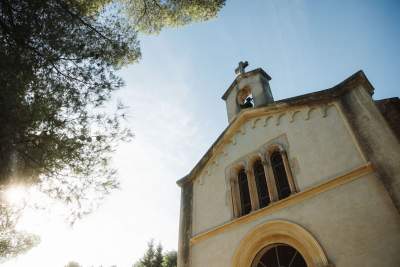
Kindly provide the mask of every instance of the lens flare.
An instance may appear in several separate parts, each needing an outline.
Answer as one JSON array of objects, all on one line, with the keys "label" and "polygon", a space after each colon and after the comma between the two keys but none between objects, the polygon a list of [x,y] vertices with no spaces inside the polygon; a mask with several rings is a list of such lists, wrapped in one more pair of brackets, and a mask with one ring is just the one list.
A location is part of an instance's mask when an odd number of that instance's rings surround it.
[{"label": "lens flare", "polygon": [[23,186],[13,186],[9,188],[4,192],[6,201],[13,205],[19,205],[23,204],[26,200],[28,195],[27,188]]}]

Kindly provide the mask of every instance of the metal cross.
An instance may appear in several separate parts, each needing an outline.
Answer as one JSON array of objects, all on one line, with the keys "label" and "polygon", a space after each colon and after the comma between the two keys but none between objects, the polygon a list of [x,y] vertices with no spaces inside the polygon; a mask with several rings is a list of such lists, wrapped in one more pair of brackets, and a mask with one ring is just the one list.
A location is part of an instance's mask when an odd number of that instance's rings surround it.
[{"label": "metal cross", "polygon": [[240,61],[237,68],[235,70],[235,74],[239,75],[245,73],[245,68],[249,65],[247,61]]}]

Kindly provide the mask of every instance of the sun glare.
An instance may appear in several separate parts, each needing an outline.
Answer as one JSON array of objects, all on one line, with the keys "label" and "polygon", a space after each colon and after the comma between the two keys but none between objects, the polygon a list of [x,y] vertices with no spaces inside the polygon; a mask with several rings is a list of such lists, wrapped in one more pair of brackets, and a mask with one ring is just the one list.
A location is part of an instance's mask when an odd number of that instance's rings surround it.
[{"label": "sun glare", "polygon": [[26,200],[28,192],[27,193],[27,188],[23,186],[12,186],[5,191],[5,197],[6,201],[13,205],[19,205],[23,204]]}]

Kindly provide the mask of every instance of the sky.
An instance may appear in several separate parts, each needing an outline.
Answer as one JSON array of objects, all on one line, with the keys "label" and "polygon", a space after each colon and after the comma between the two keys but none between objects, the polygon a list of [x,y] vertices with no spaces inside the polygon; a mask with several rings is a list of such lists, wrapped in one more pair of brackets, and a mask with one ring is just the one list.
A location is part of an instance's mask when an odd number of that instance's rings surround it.
[{"label": "sky", "polygon": [[41,243],[26,254],[4,263],[3,267],[25,267],[29,266],[62,267],[69,261],[75,260],[84,266],[107,266],[129,267],[142,256],[150,239],[161,242],[166,250],[177,250],[180,191],[175,182],[188,173],[228,124],[224,100],[220,98],[235,77],[234,70],[240,60],[249,61],[248,70],[261,67],[273,78],[270,84],[275,100],[286,98],[332,87],[362,68],[375,88],[374,99],[399,97],[400,73],[400,1],[340,0],[313,1],[293,0],[259,0],[247,1],[229,0],[217,17],[210,21],[173,29],[164,30],[161,34],[152,36],[141,36],[142,59],[139,63],[126,67],[120,73],[127,85],[115,94],[114,98],[120,100],[129,107],[129,125],[135,134],[133,141],[120,146],[114,157],[114,165],[118,169],[121,180],[121,189],[113,193],[97,211],[80,221],[72,229],[59,218],[35,213],[26,214],[19,227],[41,235]]}]

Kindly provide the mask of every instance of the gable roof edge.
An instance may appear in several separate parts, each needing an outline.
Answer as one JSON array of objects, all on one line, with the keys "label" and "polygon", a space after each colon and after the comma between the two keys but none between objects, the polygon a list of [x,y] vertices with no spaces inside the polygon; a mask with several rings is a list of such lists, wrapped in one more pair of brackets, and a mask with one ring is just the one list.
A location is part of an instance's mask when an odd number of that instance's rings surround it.
[{"label": "gable roof edge", "polygon": [[231,122],[218,137],[202,157],[200,160],[188,174],[176,182],[181,187],[186,183],[194,180],[204,167],[216,154],[215,152],[219,151],[219,147],[224,144],[223,140],[229,138],[247,119],[267,114],[274,114],[290,108],[295,107],[312,104],[316,104],[331,101],[339,97],[348,91],[356,88],[361,85],[372,96],[374,92],[374,88],[362,70],[360,70],[335,86],[324,90],[302,95],[280,100],[255,109],[249,109],[241,111]]}]

